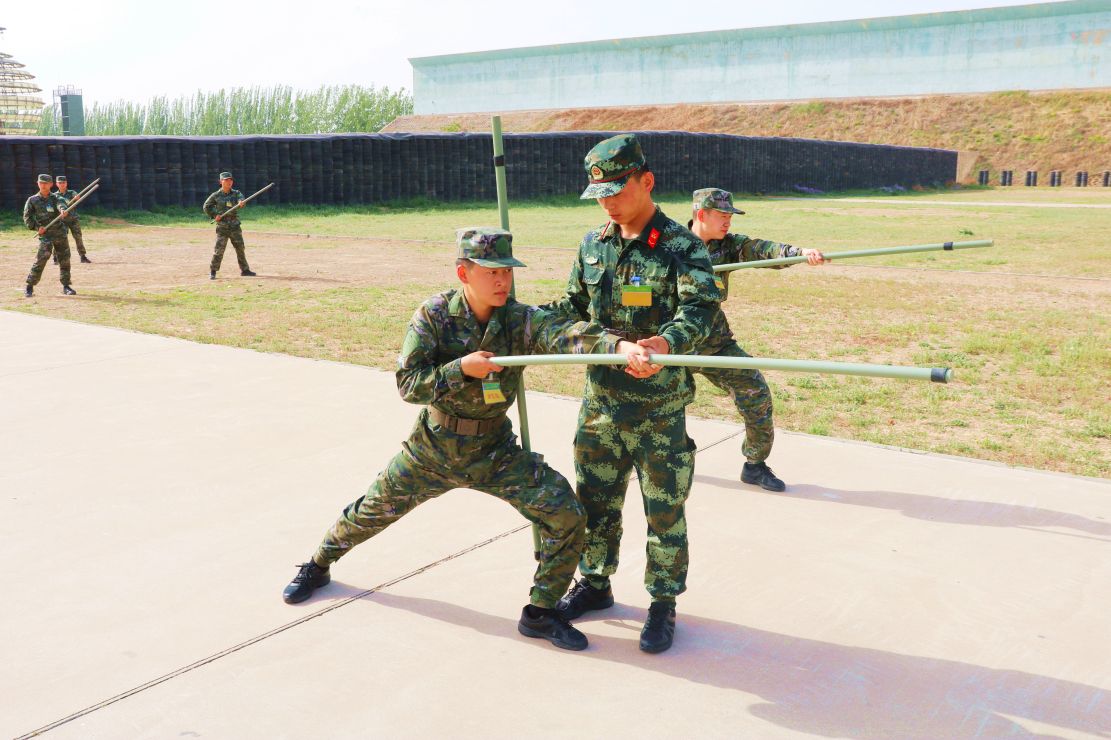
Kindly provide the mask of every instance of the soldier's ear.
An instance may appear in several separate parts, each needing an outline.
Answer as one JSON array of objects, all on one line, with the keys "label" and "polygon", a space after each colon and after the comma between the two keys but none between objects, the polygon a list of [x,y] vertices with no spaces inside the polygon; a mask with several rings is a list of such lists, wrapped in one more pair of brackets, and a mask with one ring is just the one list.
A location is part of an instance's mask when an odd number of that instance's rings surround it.
[{"label": "soldier's ear", "polygon": [[654,173],[650,170],[641,174],[640,179],[647,192],[651,193],[654,187]]},{"label": "soldier's ear", "polygon": [[466,262],[461,261],[456,264],[456,272],[458,279],[464,284],[469,284]]}]

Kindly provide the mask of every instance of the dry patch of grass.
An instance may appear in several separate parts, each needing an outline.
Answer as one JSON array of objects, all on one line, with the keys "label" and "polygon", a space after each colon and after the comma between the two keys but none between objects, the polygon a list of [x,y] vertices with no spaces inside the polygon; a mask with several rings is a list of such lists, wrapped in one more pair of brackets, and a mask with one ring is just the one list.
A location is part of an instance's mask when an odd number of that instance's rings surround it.
[{"label": "dry patch of grass", "polygon": [[[1024,171],[1030,169],[1045,173],[1050,170],[1101,172],[1111,168],[1111,139],[1106,121],[1111,120],[1111,90],[1027,92],[773,103],[695,104],[512,112],[502,115],[505,132],[596,130],[607,131],[673,130],[775,137],[790,137],[962,150],[979,154],[969,177],[973,181],[977,169]],[[442,116],[405,116],[394,121],[383,131],[438,131],[449,125],[456,131],[489,131],[491,116],[484,114]]]},{"label": "dry patch of grass", "polygon": [[[1111,211],[1008,209],[939,213],[893,204],[891,214],[873,204],[854,205],[822,201],[762,201],[744,224],[756,236],[847,247],[953,239],[956,223],[997,240],[996,265],[981,265],[987,253],[906,256],[865,270],[848,263],[776,271],[749,270],[734,274],[732,298],[723,305],[739,341],[752,355],[954,367],[957,381],[950,385],[769,372],[780,428],[994,460],[1077,474],[1111,477],[1111,265],[1106,258]],[[33,252],[32,239],[15,229],[0,230],[0,268],[9,278],[0,307],[253,349],[352,362],[392,371],[406,322],[421,299],[454,285],[449,226],[492,220],[481,210],[347,214],[314,222],[303,214],[261,213],[246,228],[248,255],[260,278],[239,278],[230,253],[219,281],[206,279],[212,236],[207,230],[131,228],[91,222],[85,233],[94,265],[74,264],[75,299],[60,297],[56,270],[50,266],[33,300],[22,298],[21,285]],[[516,207],[513,220],[530,236],[520,254],[529,267],[519,271],[519,296],[530,303],[550,300],[561,292],[583,224],[597,221],[596,206]],[[575,397],[582,391],[581,369],[533,368],[528,371],[529,387]],[[693,414],[737,420],[728,398],[702,381]],[[347,238],[263,235],[254,229],[277,226],[295,217],[300,228],[346,233]],[[372,233],[409,235],[420,218],[424,232],[443,241],[424,243],[354,238]],[[1046,279],[1005,275],[1007,271],[1055,273]],[[666,205],[678,216],[681,201]],[[906,270],[905,265],[942,269]]]}]

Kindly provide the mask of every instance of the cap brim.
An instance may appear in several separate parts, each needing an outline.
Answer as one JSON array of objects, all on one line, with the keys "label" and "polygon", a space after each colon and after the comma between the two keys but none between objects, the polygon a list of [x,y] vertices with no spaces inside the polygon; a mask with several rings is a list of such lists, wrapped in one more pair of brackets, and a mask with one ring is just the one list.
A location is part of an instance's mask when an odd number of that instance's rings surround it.
[{"label": "cap brim", "polygon": [[744,215],[745,211],[741,210],[734,207],[728,208],[711,208],[707,210],[713,210],[721,212]]},{"label": "cap brim", "polygon": [[527,266],[515,258],[492,259],[483,259],[467,258],[477,265],[488,268],[523,267]]},{"label": "cap brim", "polygon": [[613,196],[620,192],[625,186],[628,180],[628,175],[613,181],[602,183],[595,183],[588,185],[581,195],[579,199],[594,199]]}]

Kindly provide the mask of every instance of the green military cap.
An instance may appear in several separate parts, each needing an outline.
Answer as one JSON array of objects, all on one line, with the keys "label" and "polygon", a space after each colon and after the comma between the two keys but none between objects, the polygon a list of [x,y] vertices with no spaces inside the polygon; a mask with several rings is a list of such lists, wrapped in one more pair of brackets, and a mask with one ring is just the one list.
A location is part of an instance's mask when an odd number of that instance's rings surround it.
[{"label": "green military cap", "polygon": [[746,213],[733,205],[733,196],[731,192],[716,188],[704,188],[693,192],[693,210],[715,210],[728,213],[741,214]]},{"label": "green military cap", "polygon": [[228,179],[233,179],[232,173],[227,171],[219,173],[219,180]]},{"label": "green military cap", "polygon": [[582,199],[610,197],[617,194],[623,189],[630,175],[645,166],[646,159],[635,134],[622,134],[604,140],[591,149],[584,158],[584,166],[590,183],[581,195]]},{"label": "green military cap", "polygon": [[49,183],[53,182],[52,176],[48,174],[39,174],[37,180],[40,183]]},{"label": "green military cap", "polygon": [[59,175],[54,178],[55,182],[68,182],[66,176],[64,175]]},{"label": "green military cap", "polygon": [[524,264],[512,256],[512,233],[503,229],[488,227],[465,227],[456,230],[457,258],[469,260],[483,267],[493,268],[514,267],[524,267]]}]

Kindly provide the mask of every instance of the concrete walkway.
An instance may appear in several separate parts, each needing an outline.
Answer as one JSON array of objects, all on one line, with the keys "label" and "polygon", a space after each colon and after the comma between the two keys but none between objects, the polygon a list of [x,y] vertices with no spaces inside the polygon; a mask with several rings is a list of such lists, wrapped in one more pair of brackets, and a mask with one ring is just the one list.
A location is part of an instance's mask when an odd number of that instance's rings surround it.
[{"label": "concrete walkway", "polygon": [[[738,483],[738,426],[692,419],[690,432],[700,448],[689,512],[693,555],[688,593],[680,599],[677,641],[671,652],[649,657],[636,647],[648,600],[642,585],[644,525],[635,482],[627,502],[623,563],[614,584],[618,605],[578,623],[592,642],[586,653],[569,653],[515,633],[532,572],[530,534],[511,508],[477,492],[459,490],[427,504],[336,564],[333,584],[296,608],[282,603],[279,593],[345,504],[360,495],[406,434],[418,409],[399,401],[392,375],[357,367],[198,344],[11,313],[0,313],[0,555],[5,563],[0,590],[0,736],[75,738],[648,737],[1111,737],[1111,483],[781,432],[771,463],[792,488],[777,496]],[[569,477],[576,402],[532,394],[533,446]]]}]

